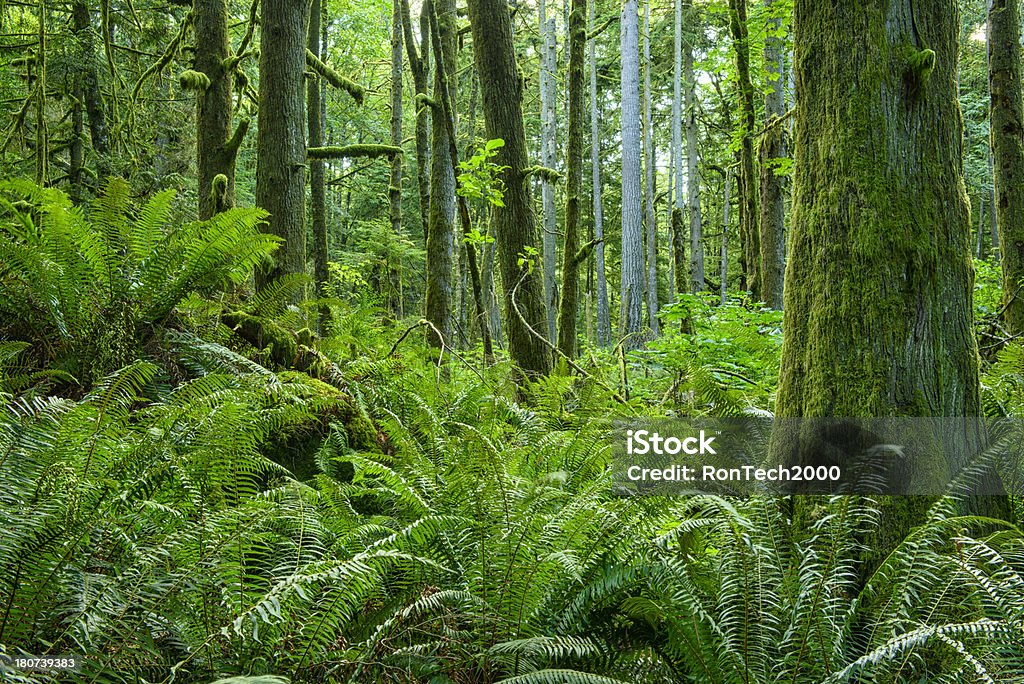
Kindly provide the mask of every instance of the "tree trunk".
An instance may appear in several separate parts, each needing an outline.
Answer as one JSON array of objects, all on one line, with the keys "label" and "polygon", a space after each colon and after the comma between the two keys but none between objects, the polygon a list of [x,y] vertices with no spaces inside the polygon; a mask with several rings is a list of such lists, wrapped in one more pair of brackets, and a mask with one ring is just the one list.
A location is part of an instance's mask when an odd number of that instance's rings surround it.
[{"label": "tree trunk", "polygon": [[654,151],[654,137],[651,107],[651,73],[650,22],[650,0],[644,0],[643,36],[643,68],[644,90],[643,105],[644,189],[647,277],[646,284],[648,316],[649,326],[653,335],[657,335],[659,330],[657,315],[658,311],[657,267],[657,227],[654,203],[656,161]]},{"label": "tree trunk", "polygon": [[[325,160],[313,158],[309,160],[310,176],[310,215],[314,245],[314,271],[315,289],[317,300],[326,297],[326,285],[329,279],[328,266],[329,256],[326,211]],[[307,131],[309,147],[319,147],[323,145],[323,121],[321,117],[321,100],[322,90],[320,80],[310,78],[307,82]],[[321,58],[321,20],[322,0],[312,0],[310,7],[310,17],[308,31],[308,49],[316,58]],[[325,331],[329,315],[329,308],[323,306],[319,312],[318,322],[321,333]]]},{"label": "tree trunk", "polygon": [[182,82],[197,92],[197,182],[199,219],[204,220],[235,205],[235,168],[237,151],[248,128],[248,120],[243,120],[236,131],[232,132],[232,99],[234,66],[228,38],[228,10],[226,0],[194,0],[194,28],[196,39],[194,71],[206,77],[199,82],[182,77]]},{"label": "tree trunk", "polygon": [[995,211],[1000,237],[1004,305],[1002,313],[1009,333],[1016,335],[1024,332],[1024,294],[1021,290],[1024,277],[1024,104],[1021,87],[1020,0],[989,0],[989,74],[991,105],[991,136],[994,167]]},{"label": "tree trunk", "polygon": [[683,213],[684,203],[683,194],[682,111],[683,53],[682,26],[683,6],[682,0],[675,2],[674,50],[672,117],[672,154],[673,166],[671,172],[674,182],[675,193],[671,216],[671,224],[670,229],[672,234],[674,275],[673,290],[681,294],[687,292],[687,270],[685,250],[685,238],[683,228]]},{"label": "tree trunk", "polygon": [[[541,165],[549,169],[554,169],[556,164],[556,90],[557,44],[555,20],[547,17],[545,0],[539,0],[539,24],[543,43],[540,64],[541,138]],[[557,252],[557,216],[554,185],[548,174],[541,174],[542,215],[542,258],[548,339],[553,342],[556,338],[556,316],[558,308],[558,294],[556,278]]]},{"label": "tree trunk", "polygon": [[690,231],[690,287],[692,292],[697,293],[705,290],[705,278],[704,255],[702,237],[703,225],[700,198],[699,152],[697,138],[697,124],[696,115],[697,105],[695,93],[696,81],[694,70],[692,44],[686,42],[683,63],[686,82],[685,98],[687,159],[687,200]]},{"label": "tree trunk", "polygon": [[728,251],[728,235],[730,227],[730,210],[731,200],[730,195],[732,176],[732,170],[730,166],[726,171],[724,183],[723,220],[720,255],[720,304],[724,306],[727,300]]},{"label": "tree trunk", "polygon": [[72,21],[77,43],[80,49],[80,84],[89,124],[92,147],[97,156],[97,175],[101,178],[108,173],[109,136],[97,72],[94,41],[95,31],[92,27],[88,0],[74,0],[72,7]]},{"label": "tree trunk", "polygon": [[402,29],[416,96],[415,106],[416,116],[415,141],[417,156],[417,182],[421,216],[421,226],[425,242],[427,235],[427,229],[429,218],[429,184],[430,150],[429,140],[430,122],[430,108],[421,100],[426,97],[429,78],[429,62],[428,31],[424,12],[420,15],[422,57],[417,51],[413,34],[408,0],[400,0],[402,15]]},{"label": "tree trunk", "polygon": [[[391,50],[391,119],[390,123],[391,145],[395,147],[402,147],[402,106],[403,66],[402,49],[403,37],[401,0],[392,0]],[[389,204],[392,233],[397,238],[402,236],[402,197],[403,155],[392,156],[389,189]],[[394,298],[392,309],[400,318],[404,316],[404,305],[402,287],[402,263],[390,264],[391,285]]]},{"label": "tree trunk", "polygon": [[625,0],[621,16],[621,131],[622,153],[622,220],[621,251],[622,257],[620,294],[621,298],[620,328],[619,335],[623,340],[624,348],[628,350],[641,346],[643,299],[645,286],[641,197],[641,150],[639,73],[638,0]]},{"label": "tree trunk", "polygon": [[740,170],[738,181],[739,212],[741,245],[742,287],[751,291],[755,299],[760,299],[760,273],[759,269],[760,255],[759,234],[757,226],[758,217],[753,146],[753,135],[755,123],[754,92],[750,77],[749,56],[749,41],[746,11],[746,0],[730,0],[730,25],[733,41],[738,83],[741,139],[740,156]]},{"label": "tree trunk", "polygon": [[501,138],[506,142],[493,161],[508,167],[503,174],[505,183],[504,207],[494,207],[495,232],[502,280],[504,286],[507,340],[510,357],[527,376],[545,374],[551,370],[551,358],[545,343],[536,335],[542,335],[547,319],[541,279],[537,271],[519,263],[526,255],[526,248],[537,244],[537,233],[530,195],[525,173],[528,163],[522,112],[523,86],[516,61],[511,18],[506,0],[470,0],[468,7],[487,135],[489,139]]},{"label": "tree trunk", "polygon": [[[439,347],[443,344],[452,344],[452,291],[455,207],[455,179],[447,127],[440,111],[432,114],[431,145],[430,208],[428,220],[426,266],[426,298],[425,317],[432,323],[443,339],[433,330],[428,330],[427,338],[432,346]],[[440,63],[436,59],[433,100],[441,102],[441,77],[449,83],[455,83],[456,29],[455,5],[453,0],[431,0],[438,17],[439,38],[447,74],[441,74]]]},{"label": "tree trunk", "polygon": [[[597,313],[597,328],[596,335],[598,347],[606,347],[611,341],[610,318],[606,273],[601,179],[600,168],[601,160],[599,120],[600,116],[597,92],[597,69],[594,38],[589,41],[590,83],[590,95],[591,115],[590,119],[591,137],[591,155],[592,195],[594,219],[594,238],[596,242],[595,256]],[[596,0],[592,0],[589,7],[589,30],[594,30]]]},{"label": "tree trunk", "polygon": [[769,80],[769,88],[765,96],[765,129],[760,146],[760,202],[761,294],[764,301],[772,308],[777,310],[782,308],[785,253],[784,228],[784,202],[782,180],[776,173],[771,160],[786,156],[784,130],[781,119],[785,112],[784,90],[785,76],[783,48],[784,40],[777,34],[781,27],[777,0],[765,0],[765,12],[769,15],[768,31],[764,51],[764,57]]},{"label": "tree trunk", "polygon": [[569,19],[568,100],[568,142],[566,160],[566,186],[565,237],[563,249],[562,274],[563,278],[558,327],[558,347],[562,353],[572,358],[576,355],[579,269],[582,260],[579,252],[579,237],[580,209],[582,190],[584,134],[584,47],[586,40],[586,21],[585,16],[587,0],[572,0]]},{"label": "tree trunk", "polygon": [[304,79],[306,63],[307,24],[309,5],[307,0],[261,0],[260,101],[258,121],[256,191],[256,204],[269,212],[267,231],[282,238],[282,243],[273,257],[273,265],[256,270],[256,289],[261,289],[276,277],[306,272],[305,187],[306,147],[303,122],[305,118]]},{"label": "tree trunk", "polygon": [[[959,18],[956,0],[847,0],[837,3],[797,0],[794,13],[797,102],[794,187],[789,260],[786,274],[784,336],[775,415],[812,417],[973,416],[980,408],[977,350],[972,325],[972,269],[969,251],[969,213],[961,173],[962,126],[956,88]],[[915,524],[929,503],[915,496],[885,501],[882,520],[874,535],[869,568]],[[951,436],[948,458],[957,460],[972,447],[970,434]]]}]

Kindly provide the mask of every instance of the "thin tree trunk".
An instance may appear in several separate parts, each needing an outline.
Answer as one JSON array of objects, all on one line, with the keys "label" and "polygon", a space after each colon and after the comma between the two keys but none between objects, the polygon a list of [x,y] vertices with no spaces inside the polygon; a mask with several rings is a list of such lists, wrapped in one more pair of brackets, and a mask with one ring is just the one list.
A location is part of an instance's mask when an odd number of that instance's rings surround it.
[{"label": "thin tree trunk", "polygon": [[643,132],[644,154],[644,195],[647,268],[646,295],[648,314],[648,323],[653,335],[657,335],[659,331],[657,315],[658,311],[657,265],[657,227],[654,203],[656,161],[654,151],[654,142],[653,121],[651,109],[651,73],[650,22],[650,0],[644,0],[643,37],[643,77],[644,81],[643,112],[644,119]]},{"label": "thin tree trunk", "polygon": [[700,200],[700,178],[696,112],[697,106],[695,91],[696,81],[694,69],[692,45],[687,41],[683,58],[683,64],[685,79],[685,94],[687,161],[687,199],[690,234],[690,290],[697,294],[705,289],[705,277],[704,254],[702,238],[703,224]]},{"label": "thin tree trunk", "polygon": [[1009,332],[1014,335],[1024,333],[1024,294],[1021,289],[1024,278],[1024,101],[1021,88],[1020,0],[991,0],[988,13],[990,30],[989,43],[989,74],[991,105],[991,134],[994,169],[995,211],[1000,239],[1004,305],[1003,316]]},{"label": "thin tree trunk", "polygon": [[421,228],[425,244],[428,231],[429,213],[430,125],[430,108],[423,100],[427,95],[429,76],[429,62],[428,31],[424,13],[420,16],[422,57],[417,50],[413,33],[408,0],[399,0],[402,14],[402,30],[416,97],[415,104],[416,118],[415,137],[417,173],[417,185],[420,207]]},{"label": "thin tree trunk", "polygon": [[[557,44],[555,20],[547,17],[545,0],[539,0],[539,22],[543,44],[542,48],[540,76],[541,124],[541,165],[549,169],[555,169],[557,124],[556,119],[556,92]],[[558,294],[556,278],[557,252],[557,216],[554,185],[547,174],[541,174],[542,216],[542,259],[547,320],[548,339],[553,342],[556,338],[556,317],[558,309]]]},{"label": "thin tree trunk", "polygon": [[483,109],[488,139],[502,138],[505,142],[494,162],[508,167],[504,173],[505,188],[504,207],[494,207],[494,223],[502,281],[504,286],[507,340],[510,357],[527,376],[549,373],[551,369],[551,357],[545,343],[536,335],[542,335],[547,317],[543,295],[543,285],[538,272],[520,265],[527,247],[537,244],[537,233],[530,195],[525,182],[528,163],[522,111],[523,87],[516,61],[511,18],[506,0],[470,0],[468,4],[475,60],[480,82]]},{"label": "thin tree trunk", "polygon": [[984,223],[985,213],[985,200],[984,195],[979,195],[979,215],[976,241],[976,255],[978,259],[985,259],[985,243],[984,239],[985,231]]},{"label": "thin tree trunk", "polygon": [[738,180],[739,211],[741,246],[742,287],[751,291],[755,299],[760,299],[760,256],[759,233],[757,226],[758,216],[754,165],[753,136],[755,123],[754,90],[751,82],[749,60],[749,40],[746,10],[746,0],[729,0],[730,10],[730,25],[734,46],[734,54],[737,72],[739,100],[741,141],[740,154],[740,172]]},{"label": "thin tree trunk", "polygon": [[674,276],[673,290],[681,294],[687,292],[687,271],[685,249],[685,237],[683,233],[683,210],[684,206],[683,193],[682,110],[683,49],[682,30],[683,2],[679,0],[675,4],[672,117],[672,151],[673,166],[670,172],[673,178],[675,194],[670,216],[673,251],[672,259]]},{"label": "thin tree trunk", "polygon": [[626,350],[638,348],[641,344],[643,301],[645,287],[641,195],[641,149],[639,71],[638,0],[625,0],[620,20],[621,50],[621,125],[622,159],[622,223],[621,250],[622,258],[620,294],[621,298],[620,329],[619,334]]},{"label": "thin tree trunk", "polygon": [[[432,114],[431,141],[430,209],[428,220],[426,266],[426,296],[425,317],[435,327],[426,333],[429,343],[436,347],[453,344],[452,295],[455,206],[455,176],[448,131],[444,117],[439,111]],[[441,47],[446,73],[441,74],[441,63],[435,50],[435,65],[433,100],[441,103],[442,79],[447,83],[454,83],[457,32],[454,0],[428,0],[437,14],[439,35],[437,41]]]},{"label": "thin tree trunk", "polygon": [[768,30],[764,50],[764,56],[769,82],[765,100],[765,128],[760,147],[760,202],[761,294],[764,301],[772,308],[777,310],[782,308],[785,252],[784,229],[784,203],[782,179],[776,175],[772,160],[786,155],[784,130],[781,119],[785,112],[784,92],[785,72],[783,51],[784,41],[778,34],[782,24],[778,13],[777,0],[764,0],[765,12],[769,15]]},{"label": "thin tree trunk", "polygon": [[305,189],[306,147],[304,132],[305,107],[303,86],[306,66],[307,23],[309,6],[307,0],[261,0],[260,98],[257,147],[256,204],[269,212],[267,231],[283,239],[271,267],[259,269],[256,274],[257,289],[261,289],[274,279],[283,275],[306,273]]},{"label": "thin tree trunk", "polygon": [[[312,158],[309,162],[310,174],[310,216],[313,238],[315,292],[317,299],[323,299],[326,295],[326,285],[329,279],[328,266],[329,261],[326,210],[325,161]],[[323,121],[321,117],[321,83],[319,79],[309,79],[307,83],[307,124],[308,146],[319,147],[323,145]],[[317,59],[321,57],[321,0],[312,0],[310,7],[310,17],[308,29],[308,49]],[[325,332],[330,311],[326,306],[319,309],[318,323],[321,333]]]},{"label": "thin tree trunk", "polygon": [[[602,193],[600,167],[601,162],[599,121],[600,115],[597,94],[597,69],[594,38],[589,41],[590,82],[591,173],[592,177],[592,194],[594,221],[594,238],[596,242],[595,256],[597,313],[597,329],[596,334],[598,347],[606,347],[610,342],[611,338],[609,305],[607,288],[603,220]],[[588,30],[594,30],[596,0],[592,0],[589,7]]]},{"label": "thin tree trunk", "polygon": [[[392,0],[391,50],[391,119],[390,124],[391,146],[402,147],[402,113],[403,63],[402,50],[403,36],[401,0]],[[392,233],[397,238],[402,237],[402,200],[403,156],[396,155],[392,158],[389,188],[389,205]],[[404,316],[404,305],[402,287],[402,263],[390,264],[392,287],[395,298],[393,309],[400,318]]]},{"label": "thin tree trunk", "polygon": [[563,249],[562,274],[563,278],[558,327],[558,347],[562,353],[571,358],[575,357],[577,350],[577,326],[579,269],[583,256],[579,254],[579,229],[583,171],[584,120],[584,48],[586,41],[586,21],[585,17],[587,0],[572,0],[569,18],[568,103],[569,108],[568,119],[566,170],[565,238]]},{"label": "thin tree trunk", "polygon": [[728,252],[728,235],[730,227],[730,205],[731,203],[730,194],[732,175],[732,170],[730,166],[726,171],[724,183],[723,222],[722,230],[720,256],[720,304],[725,306],[727,299]]}]

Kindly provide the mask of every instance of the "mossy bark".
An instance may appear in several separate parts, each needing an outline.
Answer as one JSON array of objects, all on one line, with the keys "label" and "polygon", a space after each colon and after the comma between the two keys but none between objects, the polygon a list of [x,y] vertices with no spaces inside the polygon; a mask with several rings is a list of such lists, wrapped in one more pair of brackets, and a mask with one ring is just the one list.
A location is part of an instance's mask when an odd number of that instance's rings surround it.
[{"label": "mossy bark", "polygon": [[1015,335],[1024,333],[1024,230],[1024,104],[1021,87],[1021,17],[1019,0],[992,0],[989,7],[989,75],[991,106],[991,137],[994,167],[995,212],[1000,238],[1004,302],[1004,318],[1008,331]]},{"label": "mossy bark", "polygon": [[430,150],[429,145],[430,109],[420,98],[426,98],[429,75],[429,51],[426,47],[428,40],[428,31],[427,24],[424,20],[426,14],[421,14],[421,41],[424,47],[421,56],[417,49],[413,35],[409,0],[399,0],[401,4],[403,40],[412,75],[416,102],[415,137],[417,172],[417,185],[421,215],[421,227],[425,241],[427,232],[429,205],[429,182]]},{"label": "mossy bark", "polygon": [[308,0],[261,0],[260,97],[257,149],[256,203],[270,214],[266,230],[284,239],[274,256],[274,264],[256,270],[256,284],[259,289],[276,277],[306,272],[305,181],[307,164],[306,160],[304,74],[306,65],[307,43]]},{"label": "mossy bark", "polygon": [[547,338],[554,343],[556,337],[556,321],[559,297],[556,276],[557,254],[557,211],[555,201],[555,184],[559,179],[555,170],[557,126],[556,112],[557,58],[557,44],[555,19],[547,16],[546,0],[539,0],[538,5],[541,46],[539,81],[541,132],[540,164],[534,173],[540,177],[542,214],[542,261],[545,303],[547,314]]},{"label": "mossy bark", "polygon": [[785,129],[781,122],[785,112],[784,92],[785,68],[783,51],[784,39],[776,34],[781,26],[776,0],[765,0],[765,10],[769,15],[769,29],[771,33],[765,40],[764,56],[766,67],[770,77],[765,99],[765,131],[762,137],[759,151],[760,159],[760,208],[761,294],[764,301],[773,309],[781,309],[783,305],[784,266],[785,262],[783,179],[776,175],[772,160],[786,156]]},{"label": "mossy bark", "polygon": [[[453,344],[452,305],[452,283],[456,186],[448,129],[442,112],[435,112],[432,117],[431,137],[430,198],[427,232],[425,316],[434,326],[427,331],[427,341],[434,347]],[[455,82],[455,66],[457,30],[454,0],[428,0],[437,16],[438,39],[447,73],[442,74],[440,61],[435,72],[433,98],[441,102],[442,76],[449,83]]]},{"label": "mossy bark", "polygon": [[[195,92],[197,101],[197,167],[198,213],[200,219],[208,219],[216,213],[233,207],[235,203],[235,167],[238,148],[247,129],[247,121],[240,125],[237,134],[232,131],[232,100],[234,63],[229,45],[228,30],[228,9],[226,0],[194,0],[194,27],[196,46],[193,70],[197,77],[183,86]],[[215,179],[221,174],[227,182],[215,186]]]},{"label": "mossy bark", "polygon": [[[687,200],[690,234],[690,287],[692,292],[697,293],[705,289],[705,271],[703,241],[703,221],[700,200],[700,190],[701,178],[699,162],[700,156],[697,134],[697,120],[696,79],[694,69],[692,46],[688,40],[684,46],[683,61],[683,71],[685,80],[684,103],[686,122],[685,131],[687,154]],[[692,3],[687,2],[687,7],[692,17]]]},{"label": "mossy bark", "polygon": [[[957,99],[958,12],[956,0],[867,0],[833,3],[797,0],[794,13],[797,102],[793,207],[785,290],[784,339],[775,415],[812,417],[971,416],[979,412],[978,356],[972,328],[971,294],[973,285],[968,204],[961,175],[962,122]],[[885,502],[868,565],[885,553],[918,521],[927,500],[905,497]],[[925,82],[909,83],[905,48],[935,50],[934,68]],[[974,448],[974,434],[950,435],[947,460],[957,461]],[[946,466],[937,453],[936,468]]]},{"label": "mossy bark", "polygon": [[648,325],[653,336],[659,335],[658,307],[657,246],[657,219],[655,209],[655,170],[657,163],[655,154],[652,109],[651,73],[650,20],[650,0],[644,0],[643,7],[643,127],[644,171],[644,212],[646,259],[646,301],[648,312]]},{"label": "mossy bark", "polygon": [[496,242],[502,282],[504,286],[507,340],[510,357],[526,375],[547,374],[551,369],[551,358],[542,338],[538,340],[530,329],[541,334],[547,322],[540,271],[519,264],[528,247],[536,248],[538,237],[531,199],[524,172],[528,164],[522,109],[523,87],[516,61],[511,18],[506,0],[469,0],[469,11],[475,60],[479,76],[482,105],[488,139],[501,138],[506,142],[493,161],[507,167],[503,175],[505,186],[504,207],[496,207],[493,211]]},{"label": "mossy bark", "polygon": [[[391,145],[395,147],[402,147],[402,113],[403,103],[402,88],[403,84],[402,29],[402,17],[401,0],[392,0],[391,41],[391,75],[390,94],[391,114],[390,123]],[[391,222],[392,232],[395,236],[402,236],[402,195],[403,157],[399,155],[392,156],[389,189],[389,214]],[[391,283],[391,308],[400,319],[404,315],[401,262],[389,264]]]},{"label": "mossy bark", "polygon": [[[310,196],[310,218],[313,240],[314,284],[317,300],[326,297],[326,285],[329,279],[328,264],[329,259],[326,209],[325,161],[311,157],[309,164]],[[317,79],[307,79],[307,132],[309,149],[323,146],[324,124],[322,117],[323,102],[321,101],[322,83]],[[312,0],[310,7],[310,15],[308,29],[307,49],[318,59],[321,54],[321,23],[322,5],[321,0]],[[329,308],[325,306],[320,308],[318,315],[318,328],[322,333],[326,328],[329,316]]]},{"label": "mossy bark", "polygon": [[97,156],[97,174],[101,179],[107,174],[109,165],[109,135],[102,95],[100,91],[94,38],[96,32],[92,25],[91,15],[88,0],[75,0],[72,4],[72,24],[79,50],[78,65],[80,72],[79,84],[88,118],[92,147]]},{"label": "mossy bark", "polygon": [[590,2],[588,21],[588,54],[590,66],[590,92],[591,114],[590,124],[591,132],[591,166],[594,227],[594,238],[596,242],[595,257],[596,317],[596,338],[598,346],[605,347],[610,343],[611,338],[609,305],[606,274],[602,192],[600,167],[601,159],[599,119],[600,115],[597,88],[597,73],[595,40],[591,35],[594,29],[596,0]]},{"label": "mossy bark", "polygon": [[739,98],[741,142],[740,151],[740,167],[737,182],[741,245],[742,285],[751,291],[756,300],[760,296],[760,241],[758,222],[757,182],[754,165],[753,139],[755,123],[754,91],[750,75],[749,52],[749,34],[747,25],[746,0],[729,0],[730,10],[730,27],[733,40]]},{"label": "mossy bark", "polygon": [[579,246],[579,231],[583,168],[584,126],[584,46],[586,39],[586,20],[585,16],[587,0],[572,0],[569,21],[568,102],[568,141],[566,157],[567,180],[566,185],[565,234],[563,246],[562,274],[563,280],[559,310],[557,347],[562,353],[571,358],[575,357],[577,349],[578,286],[580,261],[577,257]]}]

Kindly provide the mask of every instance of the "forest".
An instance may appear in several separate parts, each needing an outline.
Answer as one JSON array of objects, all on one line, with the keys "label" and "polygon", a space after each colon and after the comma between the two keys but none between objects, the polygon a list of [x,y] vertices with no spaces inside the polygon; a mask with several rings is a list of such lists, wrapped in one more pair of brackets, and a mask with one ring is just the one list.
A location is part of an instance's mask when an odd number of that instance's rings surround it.
[{"label": "forest", "polygon": [[[1024,105],[1020,0],[0,0],[0,680],[13,683],[250,684],[328,683],[551,684],[1024,682]],[[682,463],[745,482],[690,482]]]}]

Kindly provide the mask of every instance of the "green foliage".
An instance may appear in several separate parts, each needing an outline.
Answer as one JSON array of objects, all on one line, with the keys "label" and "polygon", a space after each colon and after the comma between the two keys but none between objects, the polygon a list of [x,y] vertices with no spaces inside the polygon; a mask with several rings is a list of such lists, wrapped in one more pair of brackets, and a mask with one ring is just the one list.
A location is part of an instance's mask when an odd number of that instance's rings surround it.
[{"label": "green foliage", "polygon": [[457,177],[458,185],[457,193],[461,196],[475,200],[485,200],[491,205],[503,208],[504,185],[501,174],[509,167],[495,164],[491,160],[505,144],[503,139],[491,139],[470,158],[459,163],[459,168],[461,172]]},{"label": "green foliage", "polygon": [[259,209],[236,209],[220,214],[208,221],[176,225],[171,222],[173,191],[160,192],[138,207],[133,200],[126,182],[114,179],[86,212],[74,206],[58,190],[43,190],[17,180],[0,184],[0,205],[6,210],[0,224],[0,336],[45,341],[44,347],[34,348],[37,364],[73,376],[81,387],[88,387],[92,377],[108,373],[133,360],[157,326],[167,323],[177,305],[194,292],[205,296],[247,280],[254,266],[273,253],[279,239],[260,232],[256,226],[266,214]]}]

